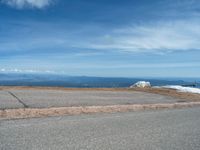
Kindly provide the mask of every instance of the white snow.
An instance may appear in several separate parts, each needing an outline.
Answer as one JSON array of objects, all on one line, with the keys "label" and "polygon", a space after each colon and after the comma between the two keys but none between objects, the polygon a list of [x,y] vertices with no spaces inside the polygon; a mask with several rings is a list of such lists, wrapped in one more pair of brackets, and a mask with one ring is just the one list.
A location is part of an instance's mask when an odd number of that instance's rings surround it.
[{"label": "white snow", "polygon": [[143,88],[147,87],[151,87],[151,86],[150,82],[143,81],[139,81],[137,82],[133,85],[130,86],[130,88],[136,87]]},{"label": "white snow", "polygon": [[180,92],[184,92],[195,93],[200,94],[200,89],[196,88],[189,87],[185,87],[177,85],[170,85],[166,86],[161,86],[164,88],[166,88],[175,89]]}]

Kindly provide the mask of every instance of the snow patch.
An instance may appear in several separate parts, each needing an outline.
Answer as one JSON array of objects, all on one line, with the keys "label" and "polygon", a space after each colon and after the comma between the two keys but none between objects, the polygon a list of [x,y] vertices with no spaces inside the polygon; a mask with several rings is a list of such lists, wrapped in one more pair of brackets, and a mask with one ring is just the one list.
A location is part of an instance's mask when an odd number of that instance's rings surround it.
[{"label": "snow patch", "polygon": [[161,86],[164,88],[176,89],[177,91],[182,92],[186,92],[200,94],[200,89],[196,88],[189,87],[185,87],[177,85],[170,85],[168,86]]},{"label": "snow patch", "polygon": [[139,81],[134,84],[129,87],[132,88],[137,87],[142,88],[151,87],[151,86],[150,82],[143,81]]}]

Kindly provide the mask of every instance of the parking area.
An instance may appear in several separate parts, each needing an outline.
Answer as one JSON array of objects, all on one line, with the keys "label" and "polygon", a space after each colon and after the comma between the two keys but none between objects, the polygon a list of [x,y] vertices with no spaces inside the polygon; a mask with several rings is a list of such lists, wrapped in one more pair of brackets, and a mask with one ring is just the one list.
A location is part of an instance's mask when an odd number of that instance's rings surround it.
[{"label": "parking area", "polygon": [[165,103],[171,103],[176,102],[179,100],[169,96],[165,96],[161,95],[135,91],[116,91],[110,90],[112,91],[96,90],[55,90],[50,90],[40,89],[34,88],[36,89],[13,89],[1,90],[0,93],[0,109],[11,108],[21,108],[25,107],[36,108],[61,107],[72,106],[93,106],[102,105],[100,106],[109,105],[132,104],[142,104]]}]

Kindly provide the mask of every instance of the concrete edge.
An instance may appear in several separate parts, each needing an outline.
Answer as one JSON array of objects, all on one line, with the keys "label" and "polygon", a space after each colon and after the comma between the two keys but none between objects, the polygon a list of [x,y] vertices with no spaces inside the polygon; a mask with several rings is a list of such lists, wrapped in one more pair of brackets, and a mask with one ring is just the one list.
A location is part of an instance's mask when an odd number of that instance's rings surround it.
[{"label": "concrete edge", "polygon": [[3,119],[14,119],[27,118],[46,117],[53,116],[72,115],[86,114],[99,113],[103,113],[122,112],[134,111],[147,110],[153,110],[168,109],[181,108],[185,108],[197,106],[200,106],[200,102],[192,102],[186,103],[188,102],[182,102],[184,103],[180,103],[164,104],[163,103],[157,104],[139,104],[125,105],[121,105],[101,106],[88,106],[82,107],[84,106],[76,107],[65,107],[45,108],[26,108],[14,109],[10,109],[0,110],[0,118]]}]

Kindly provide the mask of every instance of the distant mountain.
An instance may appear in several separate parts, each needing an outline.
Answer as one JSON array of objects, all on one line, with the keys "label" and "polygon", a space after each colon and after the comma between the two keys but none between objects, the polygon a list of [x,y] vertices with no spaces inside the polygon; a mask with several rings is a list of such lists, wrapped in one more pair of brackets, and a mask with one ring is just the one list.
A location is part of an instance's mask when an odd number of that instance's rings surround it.
[{"label": "distant mountain", "polygon": [[162,79],[134,78],[126,78],[106,77],[97,77],[77,76],[58,75],[46,74],[25,74],[5,73],[1,73],[0,76],[0,85],[11,86],[49,86],[70,87],[128,87],[134,83],[141,80],[150,81],[152,86],[172,85],[180,85],[190,83],[190,81],[188,80],[179,80],[175,78],[168,79],[160,78]]}]

